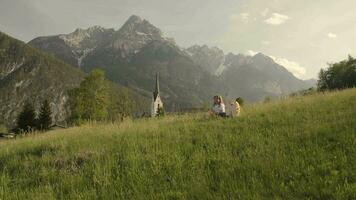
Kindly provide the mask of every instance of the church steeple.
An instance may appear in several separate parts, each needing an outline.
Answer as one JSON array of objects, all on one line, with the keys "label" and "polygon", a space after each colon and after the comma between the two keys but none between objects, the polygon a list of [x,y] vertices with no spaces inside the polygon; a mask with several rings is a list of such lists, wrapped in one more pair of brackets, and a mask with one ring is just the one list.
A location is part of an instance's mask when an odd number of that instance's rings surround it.
[{"label": "church steeple", "polygon": [[155,87],[155,91],[154,89],[153,95],[151,111],[151,116],[154,117],[161,115],[159,113],[162,111],[163,107],[163,103],[160,96],[159,76],[159,75],[157,72],[156,76]]},{"label": "church steeple", "polygon": [[158,96],[160,91],[159,86],[159,73],[156,73],[156,77],[155,90],[153,93],[154,100],[156,100],[157,96]]}]

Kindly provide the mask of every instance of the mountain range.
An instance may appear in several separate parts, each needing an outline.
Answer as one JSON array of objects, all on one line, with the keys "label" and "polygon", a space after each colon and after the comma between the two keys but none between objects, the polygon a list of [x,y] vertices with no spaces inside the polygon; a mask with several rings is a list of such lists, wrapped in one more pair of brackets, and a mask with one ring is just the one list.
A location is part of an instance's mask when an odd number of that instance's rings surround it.
[{"label": "mountain range", "polygon": [[133,15],[117,30],[94,26],[87,29],[76,29],[73,33],[39,37],[32,40],[26,44],[1,33],[0,48],[0,111],[5,114],[1,117],[13,121],[18,109],[29,95],[41,98],[48,94],[52,95],[56,102],[55,114],[58,119],[64,119],[65,113],[63,105],[66,99],[65,91],[77,85],[87,72],[99,68],[105,71],[108,79],[117,84],[128,88],[146,98],[151,98],[154,85],[155,74],[159,72],[160,80],[161,94],[167,110],[175,111],[187,108],[198,107],[210,102],[213,95],[219,94],[229,98],[241,97],[250,102],[262,101],[267,96],[276,97],[314,86],[314,81],[304,81],[297,78],[284,67],[278,64],[271,58],[261,53],[254,56],[227,53],[216,47],[201,46],[197,45],[187,48],[182,48],[171,38],[165,37],[161,30],[146,20],[138,16]]},{"label": "mountain range", "polygon": [[236,55],[231,53],[225,54],[220,48],[195,45],[186,49],[182,48],[175,43],[174,39],[165,37],[161,30],[139,16],[132,15],[119,30],[107,29],[97,26],[86,29],[77,29],[73,33],[51,36],[40,37],[28,42],[34,47],[51,54],[67,63],[78,67],[86,72],[98,67],[106,70],[109,79],[140,92],[145,95],[150,97],[156,72],[160,73],[162,92],[163,98],[167,103],[169,109],[196,107],[203,103],[208,102],[213,94],[220,94],[230,98],[234,98],[240,96],[251,102],[261,101],[267,96],[275,97],[288,94],[295,91],[312,87],[314,82],[300,80],[282,66],[278,64],[271,58],[260,53],[254,56],[248,56],[240,54]]}]

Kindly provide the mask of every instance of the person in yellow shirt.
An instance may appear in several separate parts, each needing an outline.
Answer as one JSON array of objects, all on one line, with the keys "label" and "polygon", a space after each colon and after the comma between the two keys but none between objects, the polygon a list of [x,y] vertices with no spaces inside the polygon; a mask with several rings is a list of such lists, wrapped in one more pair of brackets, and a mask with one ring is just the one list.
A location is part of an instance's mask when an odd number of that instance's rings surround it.
[{"label": "person in yellow shirt", "polygon": [[229,102],[228,113],[227,113],[229,117],[234,118],[234,117],[238,117],[240,114],[241,109],[240,105],[237,100],[236,98],[236,100],[232,100]]}]

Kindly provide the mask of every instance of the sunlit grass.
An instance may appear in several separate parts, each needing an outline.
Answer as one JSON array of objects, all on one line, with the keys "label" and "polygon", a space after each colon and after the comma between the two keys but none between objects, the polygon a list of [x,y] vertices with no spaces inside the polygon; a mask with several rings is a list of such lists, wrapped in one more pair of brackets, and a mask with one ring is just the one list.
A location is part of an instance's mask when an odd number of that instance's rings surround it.
[{"label": "sunlit grass", "polygon": [[257,105],[248,105],[243,108],[241,117],[236,119],[209,119],[204,114],[169,116],[159,119],[128,120],[122,123],[112,124],[104,124],[94,123],[68,129],[52,131],[45,134],[36,134],[14,140],[0,141],[0,199],[356,199],[356,89],[304,97],[297,97],[277,102]]}]

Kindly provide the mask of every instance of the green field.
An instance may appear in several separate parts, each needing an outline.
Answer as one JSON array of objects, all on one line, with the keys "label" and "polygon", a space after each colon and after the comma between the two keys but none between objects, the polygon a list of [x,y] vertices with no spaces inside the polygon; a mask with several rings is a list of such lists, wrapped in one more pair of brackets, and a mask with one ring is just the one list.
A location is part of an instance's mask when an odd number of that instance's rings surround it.
[{"label": "green field", "polygon": [[171,116],[159,119],[129,120],[119,124],[93,124],[28,136],[14,140],[0,140],[0,199],[179,199],[356,199],[356,89],[303,97],[296,97],[281,101],[243,107],[241,117],[237,119],[208,119],[203,114]]}]

